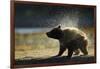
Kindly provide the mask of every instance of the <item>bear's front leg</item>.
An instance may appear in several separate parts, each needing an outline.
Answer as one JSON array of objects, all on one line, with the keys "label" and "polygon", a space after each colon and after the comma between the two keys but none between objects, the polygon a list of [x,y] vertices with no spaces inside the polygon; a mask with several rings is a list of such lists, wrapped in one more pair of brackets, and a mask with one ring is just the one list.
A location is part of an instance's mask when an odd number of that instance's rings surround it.
[{"label": "bear's front leg", "polygon": [[73,53],[73,49],[68,48],[70,49],[68,49],[68,54],[67,58],[70,59],[71,58]]},{"label": "bear's front leg", "polygon": [[61,56],[66,49],[65,47],[60,45],[60,47],[59,52],[57,56]]}]

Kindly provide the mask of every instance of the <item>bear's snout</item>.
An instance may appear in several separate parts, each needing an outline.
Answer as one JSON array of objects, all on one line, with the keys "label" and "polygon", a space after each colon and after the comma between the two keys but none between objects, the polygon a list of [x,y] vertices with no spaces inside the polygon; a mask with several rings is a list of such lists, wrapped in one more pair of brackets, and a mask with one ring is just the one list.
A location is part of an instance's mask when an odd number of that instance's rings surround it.
[{"label": "bear's snout", "polygon": [[46,35],[50,34],[48,33],[47,31]]},{"label": "bear's snout", "polygon": [[47,32],[46,35],[49,36],[49,32]]},{"label": "bear's snout", "polygon": [[53,35],[49,32],[47,32],[46,35],[51,38],[52,36]]}]

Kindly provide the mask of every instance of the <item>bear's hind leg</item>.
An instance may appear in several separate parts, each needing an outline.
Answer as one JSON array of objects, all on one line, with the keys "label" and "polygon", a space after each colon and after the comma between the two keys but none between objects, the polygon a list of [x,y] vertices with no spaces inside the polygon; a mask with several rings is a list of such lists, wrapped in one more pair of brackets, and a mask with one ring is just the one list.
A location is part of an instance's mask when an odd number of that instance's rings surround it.
[{"label": "bear's hind leg", "polygon": [[78,55],[80,52],[78,49],[74,51],[74,55]]},{"label": "bear's hind leg", "polygon": [[88,55],[88,53],[87,48],[82,48],[80,49],[84,55]]},{"label": "bear's hind leg", "polygon": [[80,49],[84,55],[88,55],[87,46],[87,40],[85,40],[82,45]]},{"label": "bear's hind leg", "polygon": [[73,49],[68,49],[68,54],[67,58],[71,58],[73,53]]}]

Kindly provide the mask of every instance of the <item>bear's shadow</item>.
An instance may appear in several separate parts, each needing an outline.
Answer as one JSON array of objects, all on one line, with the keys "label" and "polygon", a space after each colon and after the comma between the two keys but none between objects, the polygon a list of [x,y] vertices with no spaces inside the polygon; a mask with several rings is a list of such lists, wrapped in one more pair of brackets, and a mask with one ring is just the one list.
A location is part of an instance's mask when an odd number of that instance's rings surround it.
[{"label": "bear's shadow", "polygon": [[46,64],[50,65],[49,64],[53,65],[54,64],[58,65],[61,64],[59,65],[63,64],[61,65],[66,64],[66,65],[75,64],[80,64],[91,63],[95,63],[96,61],[95,57],[93,56],[75,56],[70,59],[67,59],[66,56],[62,56],[58,57],[53,57],[42,59],[41,58],[35,59],[31,58],[33,59],[20,60],[19,58],[19,60],[15,60],[15,65],[27,65],[34,64],[32,65],[36,64],[34,65],[38,64],[41,65],[42,64],[43,66],[43,63],[45,67],[45,63]]}]

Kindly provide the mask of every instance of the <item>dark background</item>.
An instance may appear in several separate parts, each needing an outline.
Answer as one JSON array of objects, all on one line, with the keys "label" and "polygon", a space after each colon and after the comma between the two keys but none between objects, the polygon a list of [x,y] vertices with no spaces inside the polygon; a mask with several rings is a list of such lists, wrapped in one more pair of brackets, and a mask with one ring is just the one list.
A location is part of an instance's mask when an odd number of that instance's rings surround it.
[{"label": "dark background", "polygon": [[67,26],[70,27],[93,27],[94,25],[94,8],[90,7],[91,8],[87,8],[81,7],[83,8],[74,7],[58,6],[59,5],[55,6],[57,5],[53,6],[45,5],[41,4],[43,5],[26,4],[15,4],[15,28],[49,28],[57,26],[59,24],[61,24],[67,27]]}]

